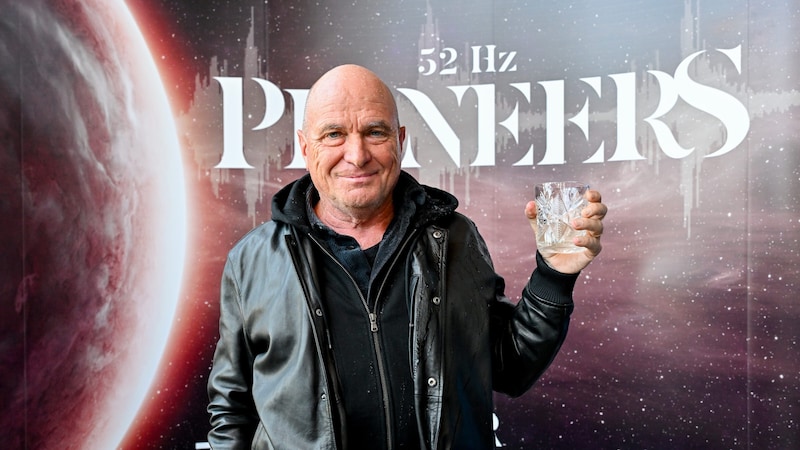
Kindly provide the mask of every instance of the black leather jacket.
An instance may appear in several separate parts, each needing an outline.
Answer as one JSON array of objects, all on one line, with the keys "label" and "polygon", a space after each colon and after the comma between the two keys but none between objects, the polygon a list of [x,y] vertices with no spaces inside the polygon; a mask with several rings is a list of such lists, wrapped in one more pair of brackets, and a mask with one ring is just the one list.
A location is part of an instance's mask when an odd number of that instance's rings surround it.
[{"label": "black leather jacket", "polygon": [[[425,193],[426,201],[416,218],[396,269],[405,272],[413,325],[409,345],[418,428],[424,448],[494,448],[492,425],[493,390],[515,396],[523,394],[548,367],[565,338],[573,306],[572,291],[577,275],[564,275],[549,268],[537,253],[537,267],[516,306],[504,296],[504,280],[495,273],[489,253],[473,222],[455,211],[456,200],[448,194],[419,184],[403,172],[400,184]],[[323,304],[315,284],[314,240],[309,232],[303,192],[311,181],[307,175],[274,196],[272,220],[252,230],[229,252],[221,284],[220,336],[208,385],[212,429],[208,437],[213,449],[243,448],[330,449],[345,447],[346,432],[341,425],[342,412]]]}]

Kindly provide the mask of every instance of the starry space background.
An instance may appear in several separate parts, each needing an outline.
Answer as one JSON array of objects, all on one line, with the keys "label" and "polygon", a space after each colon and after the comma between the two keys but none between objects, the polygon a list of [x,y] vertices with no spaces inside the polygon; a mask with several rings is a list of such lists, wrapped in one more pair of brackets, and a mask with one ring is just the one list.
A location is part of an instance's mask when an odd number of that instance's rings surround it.
[{"label": "starry space background", "polygon": [[[796,2],[648,2],[642,1],[537,3],[518,1],[350,2],[336,6],[311,2],[164,2],[156,8],[149,2],[128,2],[144,23],[158,24],[145,33],[164,56],[163,64],[179,115],[205,117],[195,102],[203,88],[218,89],[210,75],[260,76],[285,89],[305,89],[327,68],[349,61],[375,69],[391,86],[428,88],[418,74],[421,42],[435,42],[458,49],[489,43],[518,51],[518,73],[455,81],[450,84],[558,80],[653,69],[671,72],[690,50],[744,46],[744,72],[730,81],[750,111],[751,127],[747,140],[734,151],[716,159],[684,161],[648,154],[648,161],[586,165],[574,156],[597,146],[597,138],[586,143],[567,135],[568,162],[562,166],[515,168],[503,164],[475,171],[430,167],[413,171],[421,180],[451,190],[461,199],[463,211],[477,221],[509,286],[508,295],[515,298],[530,268],[530,248],[517,243],[529,230],[518,212],[538,178],[584,178],[601,191],[610,208],[603,256],[586,270],[576,291],[577,304],[570,336],[549,372],[532,391],[520,399],[497,398],[498,440],[506,447],[684,448],[789,447],[800,442],[798,419],[798,273],[800,214],[795,208],[800,194],[798,107],[798,6]],[[265,192],[254,199],[241,194],[254,182],[240,173],[218,174],[199,155],[210,152],[196,143],[192,149],[199,164],[196,190],[205,231],[197,236],[199,276],[207,286],[185,300],[195,320],[181,341],[195,342],[195,353],[176,351],[176,360],[188,367],[164,377],[190,380],[157,405],[174,411],[150,422],[144,416],[132,433],[143,441],[202,439],[204,420],[202,388],[214,338],[216,273],[226,248],[255,223],[269,219],[269,192],[303,172],[281,170],[275,159],[266,158],[258,183]],[[675,127],[686,137],[714,123],[709,117],[690,117]],[[609,149],[613,147],[613,132],[599,131]],[[260,60],[248,62],[246,51],[254,49]],[[267,138],[266,151],[275,153],[274,141]],[[535,147],[543,137],[530,131]],[[518,149],[505,149],[513,162]]]},{"label": "starry space background", "polygon": [[[514,0],[324,2],[232,0],[126,0],[159,70],[178,127],[188,195],[188,254],[176,319],[156,378],[120,448],[201,448],[208,430],[205,387],[217,334],[219,279],[227,250],[252,227],[269,219],[270,195],[305,171],[284,168],[292,153],[292,107],[287,97],[287,113],[268,130],[252,130],[266,107],[251,78],[267,79],[282,89],[307,89],[325,70],[342,63],[364,64],[382,76],[392,88],[414,88],[429,95],[461,136],[465,162],[477,144],[474,96],[456,103],[448,86],[490,84],[497,90],[498,121],[510,113],[511,83],[531,82],[534,100],[520,107],[520,135],[514,138],[497,127],[497,164],[485,167],[458,167],[446,158],[436,137],[407,101],[399,100],[401,117],[414,139],[414,153],[421,167],[408,170],[421,181],[450,191],[460,199],[460,209],[477,223],[507,284],[507,296],[516,299],[532,268],[533,235],[521,212],[537,181],[580,178],[599,190],[609,208],[602,255],[583,272],[575,291],[576,305],[569,336],[550,369],[530,392],[517,399],[496,395],[497,441],[504,448],[795,448],[800,447],[800,302],[800,211],[800,4],[796,1],[702,1],[651,2],[640,0],[538,2]],[[642,119],[652,113],[660,93],[647,70],[671,73],[691,52],[708,51],[692,70],[694,77],[733,96],[747,108],[751,125],[746,140],[724,156],[705,158],[727,138],[717,118],[679,102],[668,118],[673,133],[695,152],[684,158],[670,158],[661,152]],[[566,116],[575,115],[588,97],[591,104],[589,137],[569,123],[565,128],[566,161],[556,165],[514,165],[532,144],[537,161],[546,145],[545,97],[538,82],[564,79]],[[421,76],[421,48],[455,48],[461,65],[474,45],[516,51],[515,72],[467,74],[468,63],[453,77]],[[244,148],[253,169],[217,169],[222,145],[222,93],[215,77],[241,77],[244,81]],[[616,145],[615,96],[610,74],[636,73],[637,144],[642,160],[608,161]],[[715,49],[742,48],[742,69],[738,73]],[[601,77],[603,95],[592,94],[578,79]],[[603,162],[585,163],[601,144],[605,146]]]}]

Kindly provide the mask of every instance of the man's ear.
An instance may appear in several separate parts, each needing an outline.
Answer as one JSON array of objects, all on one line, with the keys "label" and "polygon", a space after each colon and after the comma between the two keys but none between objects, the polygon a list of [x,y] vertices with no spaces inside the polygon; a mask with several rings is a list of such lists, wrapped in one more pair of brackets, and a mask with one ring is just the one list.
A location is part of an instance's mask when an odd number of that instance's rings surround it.
[{"label": "man's ear", "polygon": [[406,131],[404,126],[400,126],[398,130],[399,152],[399,160],[402,161],[404,157],[405,149],[405,131]]},{"label": "man's ear", "polygon": [[307,141],[302,130],[299,129],[296,131],[297,135],[301,153],[305,161],[307,162]]}]

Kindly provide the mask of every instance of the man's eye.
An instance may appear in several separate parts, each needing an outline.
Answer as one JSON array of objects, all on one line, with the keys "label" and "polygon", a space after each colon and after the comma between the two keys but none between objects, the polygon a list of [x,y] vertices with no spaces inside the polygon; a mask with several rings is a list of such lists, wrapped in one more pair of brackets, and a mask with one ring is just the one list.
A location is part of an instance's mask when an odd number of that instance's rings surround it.
[{"label": "man's eye", "polygon": [[368,136],[372,138],[383,138],[387,137],[388,133],[386,131],[379,129],[373,129],[375,130],[371,130],[368,132]]},{"label": "man's eye", "polygon": [[340,132],[336,131],[333,131],[326,134],[325,137],[329,139],[337,139],[342,137],[344,135]]}]

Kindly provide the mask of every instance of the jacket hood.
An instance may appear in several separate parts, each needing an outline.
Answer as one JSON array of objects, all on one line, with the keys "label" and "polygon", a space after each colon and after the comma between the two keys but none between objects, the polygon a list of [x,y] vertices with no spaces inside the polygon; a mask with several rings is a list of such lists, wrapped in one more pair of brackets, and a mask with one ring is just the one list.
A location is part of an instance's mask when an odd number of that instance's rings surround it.
[{"label": "jacket hood", "polygon": [[[452,195],[442,190],[421,184],[405,171],[401,171],[398,181],[393,193],[396,204],[413,203],[417,209],[412,223],[417,226],[423,226],[449,216],[455,211],[458,205],[458,200]],[[310,175],[306,173],[304,176],[292,182],[281,189],[273,196],[271,209],[272,213],[272,220],[294,226],[306,231],[310,230],[310,226],[306,211],[306,207],[309,190],[313,185]]]}]

